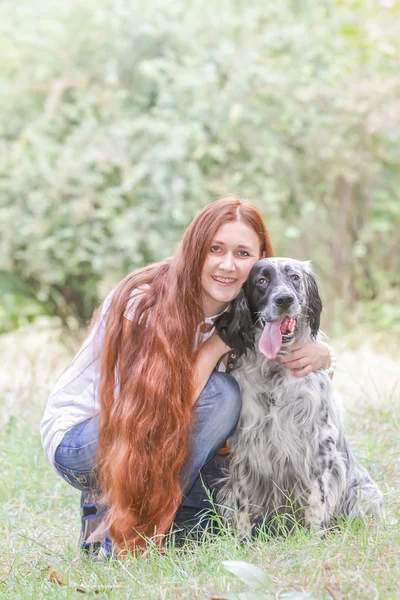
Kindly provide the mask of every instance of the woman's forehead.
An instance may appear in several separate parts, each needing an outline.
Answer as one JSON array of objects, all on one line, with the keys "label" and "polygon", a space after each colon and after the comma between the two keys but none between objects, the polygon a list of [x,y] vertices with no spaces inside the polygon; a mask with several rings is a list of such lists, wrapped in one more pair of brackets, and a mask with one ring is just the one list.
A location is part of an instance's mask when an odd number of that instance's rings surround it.
[{"label": "woman's forehead", "polygon": [[258,249],[260,245],[260,240],[256,232],[247,224],[240,221],[234,221],[223,224],[217,231],[213,237],[213,241],[217,241],[226,245],[242,246],[253,247]]}]

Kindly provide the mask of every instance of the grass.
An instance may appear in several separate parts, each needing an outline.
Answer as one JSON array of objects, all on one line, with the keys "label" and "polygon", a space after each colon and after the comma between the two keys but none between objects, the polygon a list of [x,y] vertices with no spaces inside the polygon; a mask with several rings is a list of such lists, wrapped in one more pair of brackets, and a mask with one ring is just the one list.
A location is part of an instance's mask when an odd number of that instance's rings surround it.
[{"label": "grass", "polygon": [[[339,353],[339,364],[342,370],[334,377],[342,394],[351,389],[352,396],[346,418],[346,429],[356,453],[377,481],[385,495],[386,514],[382,521],[365,524],[343,522],[338,532],[320,536],[312,536],[300,530],[288,537],[258,539],[245,545],[231,534],[205,539],[200,545],[190,541],[184,549],[172,547],[162,551],[149,547],[145,556],[100,564],[80,556],[76,546],[79,533],[79,494],[60,479],[50,468],[41,449],[38,427],[48,392],[57,375],[66,365],[70,352],[60,344],[55,333],[44,330],[13,333],[0,339],[0,391],[1,413],[0,444],[0,599],[79,598],[84,594],[98,598],[171,599],[198,599],[221,598],[229,592],[249,590],[222,566],[225,560],[248,561],[268,572],[274,584],[277,598],[283,592],[298,590],[314,592],[316,598],[353,599],[396,599],[400,597],[399,573],[400,569],[400,464],[399,451],[400,421],[400,391],[387,374],[380,380],[379,373],[371,373],[371,382],[363,375],[355,397],[354,379],[359,375],[352,370],[351,387],[346,366],[352,362]],[[351,355],[357,364],[357,356],[365,357],[360,349]],[[53,580],[62,577],[63,586]],[[388,358],[387,369],[395,363]],[[371,366],[377,362],[372,353]]]}]

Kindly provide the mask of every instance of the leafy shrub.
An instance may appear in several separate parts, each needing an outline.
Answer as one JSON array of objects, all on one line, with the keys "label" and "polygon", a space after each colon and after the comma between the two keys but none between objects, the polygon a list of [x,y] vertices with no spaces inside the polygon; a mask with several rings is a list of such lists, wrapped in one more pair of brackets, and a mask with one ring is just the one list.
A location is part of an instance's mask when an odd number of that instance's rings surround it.
[{"label": "leafy shrub", "polygon": [[85,324],[99,300],[127,271],[170,254],[193,215],[212,198],[232,191],[256,201],[265,216],[278,254],[313,259],[318,273],[323,274],[325,296],[332,310],[334,298],[346,308],[361,300],[375,299],[386,289],[399,285],[400,252],[397,233],[400,222],[400,135],[398,3],[383,2],[262,2],[188,3],[183,0],[140,3],[134,0],[77,0],[72,3],[18,1],[0,5],[0,51],[2,55],[0,133],[0,246],[3,273],[12,274],[36,301],[67,324],[74,318]]}]

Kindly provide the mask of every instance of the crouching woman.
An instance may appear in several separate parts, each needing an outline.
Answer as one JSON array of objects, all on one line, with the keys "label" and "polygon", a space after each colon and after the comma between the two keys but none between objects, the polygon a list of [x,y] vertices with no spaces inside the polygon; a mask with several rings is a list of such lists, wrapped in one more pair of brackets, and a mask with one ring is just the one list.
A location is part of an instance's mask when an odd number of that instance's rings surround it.
[{"label": "crouching woman", "polygon": [[[255,206],[235,197],[224,197],[206,206],[188,227],[174,256],[129,274],[109,295],[95,315],[90,333],[74,360],[58,381],[49,399],[41,425],[41,435],[45,452],[56,472],[81,492],[101,494],[106,510],[105,521],[109,536],[118,549],[133,550],[146,544],[146,538],[152,538],[160,545],[184,496],[188,495],[205,464],[225,442],[236,426],[241,406],[241,395],[236,381],[226,372],[222,361],[218,373],[214,369],[229,349],[214,332],[213,322],[238,294],[252,266],[263,256],[272,256],[272,248],[266,228]],[[312,369],[320,368],[329,357],[323,345],[316,353],[313,348]]]}]

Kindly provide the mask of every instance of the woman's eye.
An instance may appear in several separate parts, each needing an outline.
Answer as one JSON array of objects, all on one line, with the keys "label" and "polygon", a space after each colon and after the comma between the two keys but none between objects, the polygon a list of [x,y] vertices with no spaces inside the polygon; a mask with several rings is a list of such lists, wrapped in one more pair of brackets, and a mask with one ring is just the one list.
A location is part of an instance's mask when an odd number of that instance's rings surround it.
[{"label": "woman's eye", "polygon": [[251,255],[246,251],[242,250],[243,251],[239,251],[239,255],[243,257],[247,257]]},{"label": "woman's eye", "polygon": [[260,278],[255,282],[258,284],[267,284],[268,282],[266,278]]},{"label": "woman's eye", "polygon": [[211,246],[210,251],[214,253],[217,253],[220,249],[220,247],[218,246]]},{"label": "woman's eye", "polygon": [[300,279],[299,275],[295,274],[291,274],[293,275],[290,275],[290,279],[293,281],[297,281],[296,282],[300,280]]}]

